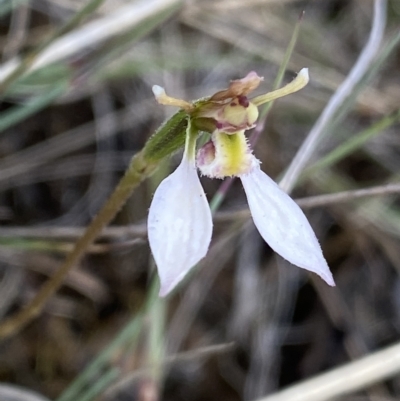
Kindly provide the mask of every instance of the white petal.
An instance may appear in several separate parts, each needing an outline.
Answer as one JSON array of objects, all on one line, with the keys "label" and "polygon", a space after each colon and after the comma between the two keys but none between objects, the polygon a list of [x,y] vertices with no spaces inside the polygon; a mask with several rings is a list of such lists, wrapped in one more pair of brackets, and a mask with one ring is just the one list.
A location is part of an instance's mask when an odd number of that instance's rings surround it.
[{"label": "white petal", "polygon": [[212,237],[212,215],[206,197],[198,177],[195,165],[184,156],[183,160],[177,169],[160,184],[156,191],[149,211],[148,222],[148,236],[150,245],[158,270],[161,283],[160,296],[165,296],[181,281],[191,268],[206,255]]},{"label": "white petal", "polygon": [[296,203],[270,178],[257,166],[248,174],[240,176],[245,190],[253,220],[262,237],[274,251],[293,264],[316,273],[330,285],[334,286],[334,280],[324,257],[317,239],[305,215]]}]

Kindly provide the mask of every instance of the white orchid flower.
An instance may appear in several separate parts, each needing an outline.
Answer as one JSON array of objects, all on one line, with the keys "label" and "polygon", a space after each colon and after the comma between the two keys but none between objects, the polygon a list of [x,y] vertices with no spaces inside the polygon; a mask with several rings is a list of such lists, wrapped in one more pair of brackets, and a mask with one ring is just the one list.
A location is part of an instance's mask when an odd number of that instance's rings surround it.
[{"label": "white orchid flower", "polygon": [[189,270],[205,256],[208,250],[212,234],[212,217],[208,202],[197,173],[195,162],[195,151],[196,137],[190,133],[189,126],[183,158],[179,166],[174,172],[161,182],[156,191],[149,211],[148,222],[148,236],[151,249],[157,266],[161,284],[160,296],[165,296],[182,280]]},{"label": "white orchid flower", "polygon": [[[250,102],[247,98],[247,94],[258,86],[262,79],[254,73],[248,74],[245,78],[232,82],[229,88],[214,95],[198,107],[184,101],[168,97],[161,87],[155,86],[153,90],[158,101],[163,104],[176,105],[186,110],[191,117],[182,162],[174,172],[162,182],[155,192],[149,213],[148,224],[148,234],[150,246],[157,266],[161,284],[160,296],[166,296],[183,279],[190,269],[206,255],[211,240],[212,230],[212,218],[210,209],[196,171],[196,164],[202,174],[212,178],[239,177],[242,182],[254,223],[262,237],[276,253],[293,264],[317,274],[331,286],[335,285],[333,278],[315,235],[305,215],[296,203],[270,178],[260,168],[260,163],[252,153],[245,136],[245,130],[253,127],[258,117],[258,105],[296,91],[305,86],[308,81],[308,71],[304,68],[298,75],[296,79],[282,89],[257,97]],[[191,121],[197,118],[211,119],[214,123],[211,140],[199,149],[195,163],[195,151],[196,133],[191,128]]]}]

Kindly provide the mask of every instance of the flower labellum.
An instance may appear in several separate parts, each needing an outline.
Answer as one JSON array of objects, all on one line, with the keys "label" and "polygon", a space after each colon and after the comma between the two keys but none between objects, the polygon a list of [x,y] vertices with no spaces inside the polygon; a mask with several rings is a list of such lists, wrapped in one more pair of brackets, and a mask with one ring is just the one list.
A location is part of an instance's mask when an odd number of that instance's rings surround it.
[{"label": "flower labellum", "polygon": [[[324,258],[318,241],[305,215],[296,203],[270,178],[260,168],[260,163],[253,154],[245,136],[245,131],[255,126],[258,115],[257,106],[299,90],[308,83],[308,69],[303,69],[292,82],[282,88],[250,100],[246,96],[259,85],[262,79],[253,71],[241,80],[232,81],[228,89],[219,92],[207,99],[191,103],[167,96],[162,88],[155,86],[153,90],[157,100],[161,104],[177,106],[188,112],[189,120],[185,149],[182,161],[176,170],[160,184],[156,191],[149,211],[148,226],[149,243],[158,268],[161,283],[160,296],[165,296],[181,281],[191,268],[206,255],[211,240],[212,230],[212,219],[210,210],[196,171],[196,165],[202,174],[212,178],[239,177],[243,184],[252,217],[261,236],[275,252],[293,264],[317,274],[331,286],[335,285],[332,275]],[[195,161],[195,148],[199,125],[211,134],[211,140],[199,149]]]}]

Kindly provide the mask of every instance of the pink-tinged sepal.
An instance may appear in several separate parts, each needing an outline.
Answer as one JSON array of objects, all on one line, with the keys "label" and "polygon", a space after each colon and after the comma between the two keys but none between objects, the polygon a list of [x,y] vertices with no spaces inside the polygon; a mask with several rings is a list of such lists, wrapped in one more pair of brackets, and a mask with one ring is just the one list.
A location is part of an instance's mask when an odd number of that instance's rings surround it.
[{"label": "pink-tinged sepal", "polygon": [[293,264],[317,274],[331,286],[335,285],[333,278],[316,237],[305,215],[299,207],[275,182],[256,166],[251,172],[240,176],[245,190],[249,206],[255,225],[263,238],[275,252]]},{"label": "pink-tinged sepal", "polygon": [[166,296],[181,281],[191,268],[201,260],[207,253],[211,239],[212,231],[212,217],[206,197],[199,180],[194,162],[185,156],[176,170],[161,183],[155,193],[150,207],[148,219],[148,236],[151,250],[157,266],[161,284],[160,296]]}]

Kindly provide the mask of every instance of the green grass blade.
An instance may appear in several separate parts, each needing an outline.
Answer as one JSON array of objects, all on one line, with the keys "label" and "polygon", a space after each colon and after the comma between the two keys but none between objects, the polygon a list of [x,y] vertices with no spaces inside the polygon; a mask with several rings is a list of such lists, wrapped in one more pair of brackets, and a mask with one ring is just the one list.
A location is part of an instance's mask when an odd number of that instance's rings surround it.
[{"label": "green grass blade", "polygon": [[[140,312],[127,324],[111,343],[75,380],[55,401],[75,401],[90,400],[99,393],[96,383],[98,382],[109,384],[116,379],[115,373],[115,369],[107,370],[106,373],[101,374],[109,364],[110,360],[117,350],[130,348],[131,349],[135,347],[143,326],[144,314],[149,312],[155,302],[159,302],[158,297],[158,291],[159,287],[158,278],[154,277],[150,286],[148,296],[145,304],[141,310],[145,312]],[[101,385],[100,391],[104,390],[105,386]],[[95,378],[96,384],[91,385]]]},{"label": "green grass blade", "polygon": [[[299,36],[300,29],[303,16],[302,12],[296,24],[289,43],[287,48],[282,62],[279,68],[278,73],[273,85],[273,90],[278,89],[282,84],[283,78],[289,62],[292,55]],[[262,120],[266,117],[273,105],[275,101],[271,101],[264,106],[260,111],[260,120]]]},{"label": "green grass blade", "polygon": [[380,134],[387,128],[399,121],[400,121],[400,109],[392,115],[383,118],[368,128],[355,135],[332,151],[328,154],[306,169],[303,174],[303,178],[307,177],[323,168],[331,166],[352,153],[361,147],[370,139]]},{"label": "green grass blade", "polygon": [[17,106],[0,114],[0,133],[4,132],[5,130],[22,121],[32,115],[43,109],[50,104],[56,99],[66,92],[67,84],[57,86],[44,95],[35,97],[25,104],[21,106]]},{"label": "green grass blade", "polygon": [[34,62],[39,54],[56,39],[71,30],[81,22],[85,18],[95,11],[105,0],[91,0],[76,13],[63,25],[54,32],[48,39],[44,41],[24,57],[22,61],[0,84],[0,92],[4,93],[8,87],[14,83],[17,79],[26,73],[26,72]]},{"label": "green grass blade", "polygon": [[[95,62],[93,68],[93,72],[94,80],[103,82],[108,76],[109,63],[121,57],[120,56],[123,52],[131,48],[133,43],[139,40],[149,34],[168,18],[169,18],[180,9],[182,5],[180,2],[176,2],[174,5],[145,19],[135,26],[129,31],[111,39],[97,52]],[[130,71],[135,71],[136,65],[140,70],[140,64],[135,61],[132,61],[130,67]],[[152,65],[146,70],[157,68],[157,65]]]},{"label": "green grass blade", "polygon": [[116,368],[111,368],[104,374],[100,378],[96,380],[92,387],[83,395],[73,401],[90,401],[95,399],[99,395],[117,378],[119,374],[119,370]]},{"label": "green grass blade", "polygon": [[[78,397],[93,380],[104,368],[108,363],[114,352],[121,348],[126,346],[126,344],[135,342],[137,339],[141,330],[142,324],[142,315],[136,315],[117,336],[113,341],[78,377],[55,401],[74,401],[78,400]],[[82,396],[87,397],[87,394],[93,393],[93,391],[90,387]],[[96,379],[100,381],[99,378]]]}]

